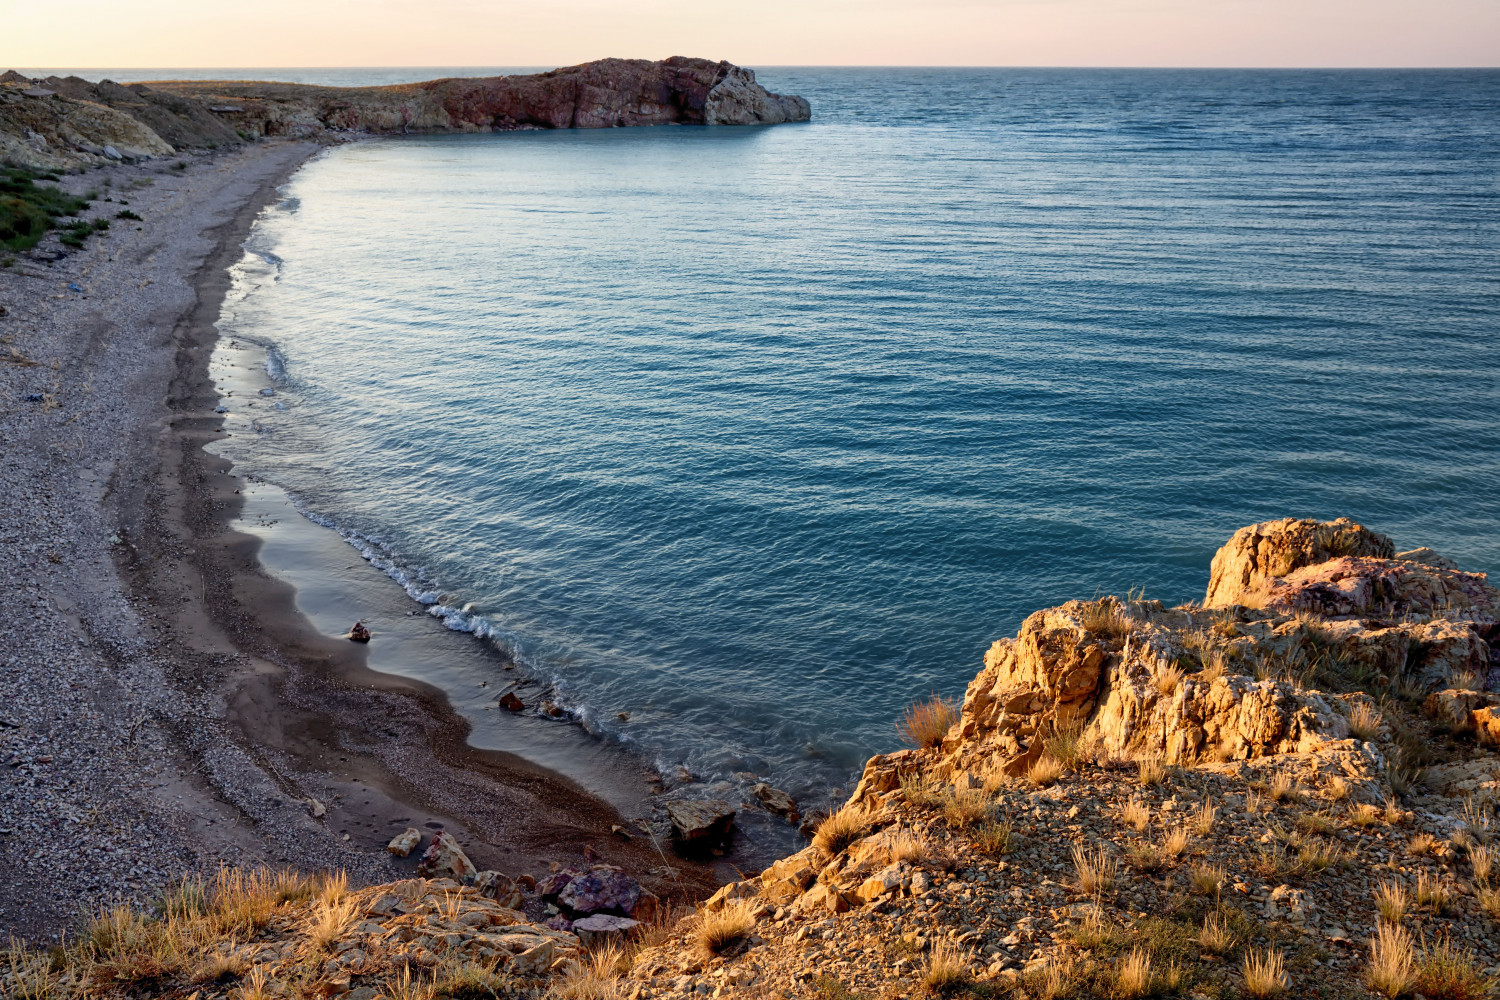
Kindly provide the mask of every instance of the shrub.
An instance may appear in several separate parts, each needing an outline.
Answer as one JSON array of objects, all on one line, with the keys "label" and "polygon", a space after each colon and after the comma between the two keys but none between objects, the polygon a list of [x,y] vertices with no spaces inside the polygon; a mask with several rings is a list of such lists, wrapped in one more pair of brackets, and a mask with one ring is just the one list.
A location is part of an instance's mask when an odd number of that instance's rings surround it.
[{"label": "shrub", "polygon": [[1242,966],[1246,992],[1256,1000],[1262,1000],[1279,996],[1288,990],[1290,982],[1284,967],[1284,956],[1281,951],[1263,950],[1246,953]]},{"label": "shrub", "polygon": [[956,702],[934,695],[926,702],[914,703],[907,708],[898,727],[899,735],[906,741],[917,747],[932,748],[940,745],[950,728],[959,719],[959,710]]},{"label": "shrub", "polygon": [[866,833],[875,818],[862,806],[847,804],[818,824],[812,844],[826,856],[837,855]]},{"label": "shrub", "polygon": [[1473,951],[1456,949],[1447,938],[1434,948],[1424,948],[1416,963],[1415,990],[1430,1000],[1489,1000],[1497,981],[1483,974],[1475,961]]},{"label": "shrub", "polygon": [[1064,766],[1060,761],[1048,754],[1043,753],[1031,766],[1027,772],[1027,778],[1033,784],[1039,787],[1046,787],[1056,782],[1063,774]]},{"label": "shrub", "polygon": [[732,945],[748,936],[755,926],[752,904],[745,900],[738,900],[726,904],[717,911],[703,912],[695,936],[696,945],[704,955],[710,957],[719,954]]},{"label": "shrub", "polygon": [[130,209],[123,209],[117,213],[115,217],[117,220],[140,221],[144,221],[142,217]]},{"label": "shrub", "polygon": [[1371,957],[1365,981],[1371,990],[1393,1000],[1411,991],[1415,984],[1415,967],[1413,943],[1409,932],[1391,923],[1382,922],[1377,925],[1377,935],[1370,941]]}]

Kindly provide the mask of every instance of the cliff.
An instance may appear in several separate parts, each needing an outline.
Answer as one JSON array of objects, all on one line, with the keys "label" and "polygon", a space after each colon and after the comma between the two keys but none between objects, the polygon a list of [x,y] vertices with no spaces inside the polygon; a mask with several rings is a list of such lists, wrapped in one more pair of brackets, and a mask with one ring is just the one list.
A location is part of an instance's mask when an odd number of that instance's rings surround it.
[{"label": "cliff", "polygon": [[108,80],[94,84],[76,77],[30,80],[13,72],[0,76],[0,157],[23,167],[58,169],[170,153],[177,149],[217,147],[267,136],[315,138],[330,132],[389,133],[612,127],[669,124],[748,125],[808,121],[812,112],[805,98],[770,93],[756,82],[754,72],[725,62],[676,57],[661,61],[606,59],[538,74],[469,79],[447,79],[385,87],[343,88],[242,81],[180,81],[122,86]]},{"label": "cliff", "polygon": [[1353,523],[1284,519],[1243,528],[1215,556],[1206,601],[1171,608],[1142,598],[1075,601],[1037,612],[988,651],[960,706],[940,699],[911,707],[902,728],[913,747],[871,759],[849,800],[819,823],[810,847],[726,886],[695,909],[673,910],[608,866],[515,879],[474,871],[450,843],[429,846],[424,874],[439,876],[349,893],[338,880],[288,881],[279,896],[232,882],[169,897],[196,900],[185,930],[124,912],[106,918],[61,957],[16,951],[8,983],[61,996],[138,994],[147,974],[157,995],[247,996],[547,996],[585,1000],[710,997],[1188,997],[1489,997],[1500,975],[1500,818],[1500,659],[1496,655],[1500,591],[1426,548],[1399,552],[1389,538]]}]

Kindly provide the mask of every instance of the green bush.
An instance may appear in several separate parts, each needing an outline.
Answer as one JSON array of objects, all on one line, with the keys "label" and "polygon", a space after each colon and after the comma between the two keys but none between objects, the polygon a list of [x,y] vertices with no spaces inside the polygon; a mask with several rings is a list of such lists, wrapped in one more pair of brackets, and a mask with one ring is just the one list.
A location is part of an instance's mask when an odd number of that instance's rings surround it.
[{"label": "green bush", "polygon": [[60,216],[75,216],[88,205],[87,200],[68,194],[60,189],[49,185],[38,186],[37,181],[58,181],[56,174],[16,168],[0,168],[0,247],[10,250],[25,250],[35,246],[48,231],[56,225],[54,220]]}]

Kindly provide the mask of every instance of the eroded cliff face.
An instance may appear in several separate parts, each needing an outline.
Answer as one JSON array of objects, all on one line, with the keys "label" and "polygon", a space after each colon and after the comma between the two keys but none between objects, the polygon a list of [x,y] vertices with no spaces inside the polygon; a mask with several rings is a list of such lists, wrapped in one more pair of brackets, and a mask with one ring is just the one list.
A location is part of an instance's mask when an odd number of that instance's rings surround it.
[{"label": "eroded cliff face", "polygon": [[123,86],[109,81],[94,83],[75,77],[33,81],[12,72],[0,77],[0,158],[25,166],[61,170],[111,160],[106,147],[129,159],[168,154],[178,149],[219,147],[270,135],[313,139],[334,131],[375,134],[615,127],[672,124],[717,125],[777,124],[810,120],[811,111],[806,99],[766,92],[751,71],[726,62],[677,57],[661,61],[606,59],[539,74],[470,79],[447,79],[386,87],[340,88],[244,81],[178,81]]}]

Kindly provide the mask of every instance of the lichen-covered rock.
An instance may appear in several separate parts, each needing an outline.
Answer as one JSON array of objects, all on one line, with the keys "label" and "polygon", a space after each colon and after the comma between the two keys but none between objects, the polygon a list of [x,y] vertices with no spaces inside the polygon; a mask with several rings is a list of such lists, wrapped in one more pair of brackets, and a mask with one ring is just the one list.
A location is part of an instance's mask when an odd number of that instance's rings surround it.
[{"label": "lichen-covered rock", "polygon": [[1387,617],[1472,611],[1492,619],[1500,609],[1500,594],[1487,584],[1487,574],[1466,572],[1405,561],[1356,556],[1346,556],[1299,568],[1283,576],[1263,580],[1256,591],[1241,594],[1242,602],[1271,610],[1292,612],[1302,610],[1330,616],[1375,614]]},{"label": "lichen-covered rock", "polygon": [[640,884],[615,867],[599,866],[570,880],[557,895],[558,902],[576,913],[585,914],[611,912],[624,916],[632,913],[641,894]]},{"label": "lichen-covered rock", "polygon": [[1285,576],[1300,568],[1345,556],[1366,556],[1389,559],[1395,556],[1394,545],[1389,538],[1344,518],[1332,522],[1287,518],[1241,528],[1216,552],[1211,565],[1210,581],[1204,603],[1208,607],[1224,607],[1249,603],[1268,580]]}]

